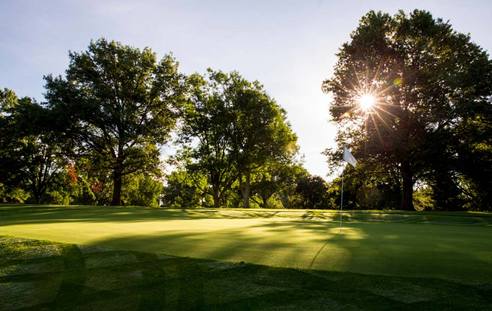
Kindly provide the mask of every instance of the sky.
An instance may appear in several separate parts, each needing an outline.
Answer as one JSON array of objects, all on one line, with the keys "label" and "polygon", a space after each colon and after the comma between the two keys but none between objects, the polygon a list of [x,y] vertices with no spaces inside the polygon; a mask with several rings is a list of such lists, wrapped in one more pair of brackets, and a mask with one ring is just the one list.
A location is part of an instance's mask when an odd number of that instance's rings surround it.
[{"label": "sky", "polygon": [[327,179],[328,168],[322,150],[335,144],[336,127],[329,117],[330,96],[321,91],[321,82],[330,77],[337,60],[336,53],[343,43],[350,39],[350,34],[357,26],[359,19],[370,10],[379,10],[393,14],[402,9],[407,12],[416,9],[424,9],[450,22],[457,31],[470,34],[473,41],[488,51],[492,51],[492,1],[323,1],[319,0],[289,1],[154,1],[100,0],[72,1],[0,0],[0,88],[11,88],[20,96],[29,96],[43,102],[43,74],[63,74],[68,64],[68,51],[81,51],[86,49],[91,39],[104,38],[117,41],[139,48],[150,47],[161,57],[170,52],[177,58],[183,73],[204,73],[207,67],[228,71],[237,70],[248,80],[259,80],[268,92],[287,112],[288,119],[297,136],[305,167],[312,173]]}]

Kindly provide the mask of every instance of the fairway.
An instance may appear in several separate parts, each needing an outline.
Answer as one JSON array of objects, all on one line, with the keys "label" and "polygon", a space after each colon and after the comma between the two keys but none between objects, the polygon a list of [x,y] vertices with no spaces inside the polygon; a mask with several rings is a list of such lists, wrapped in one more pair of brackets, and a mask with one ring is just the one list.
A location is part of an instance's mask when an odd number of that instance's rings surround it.
[{"label": "fairway", "polygon": [[343,228],[339,231],[337,213],[333,211],[285,210],[167,210],[163,209],[94,207],[2,206],[0,210],[0,235],[4,235],[86,245],[188,257],[260,264],[270,266],[383,275],[437,278],[473,284],[492,283],[492,215],[485,213],[412,213],[371,211],[345,212]]}]

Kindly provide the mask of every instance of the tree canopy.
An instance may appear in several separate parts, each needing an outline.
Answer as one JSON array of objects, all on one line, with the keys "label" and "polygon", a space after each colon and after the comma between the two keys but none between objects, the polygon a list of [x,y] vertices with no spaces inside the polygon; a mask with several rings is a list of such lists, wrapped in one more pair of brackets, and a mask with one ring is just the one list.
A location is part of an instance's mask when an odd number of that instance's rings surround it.
[{"label": "tree canopy", "polygon": [[183,126],[181,130],[181,141],[189,144],[189,155],[193,160],[188,164],[189,169],[205,172],[210,183],[215,207],[221,206],[227,191],[229,191],[235,182],[239,183],[244,207],[249,207],[251,187],[251,176],[255,170],[265,165],[269,161],[279,161],[292,158],[297,151],[296,137],[290,128],[286,120],[285,112],[274,100],[269,97],[258,82],[250,82],[241,77],[237,72],[225,73],[218,71],[209,70],[206,78],[195,74],[188,79],[192,89],[189,103],[184,111]]},{"label": "tree canopy", "polygon": [[[492,176],[490,157],[492,149],[491,139],[492,109],[490,99],[492,92],[492,63],[485,51],[471,41],[469,36],[454,31],[449,23],[439,19],[434,19],[429,12],[416,10],[407,15],[401,11],[393,16],[384,13],[371,11],[362,18],[350,41],[341,46],[333,76],[324,82],[323,89],[335,96],[329,112],[339,125],[338,146],[349,145],[357,158],[372,164],[372,170],[398,171],[401,184],[401,209],[413,209],[413,188],[419,181],[433,188],[434,198],[438,206],[449,209],[460,203],[457,198],[466,196],[465,189],[470,185],[488,193],[491,185],[489,177],[487,181],[473,172],[477,165],[486,172],[488,177]],[[357,100],[362,96],[374,96],[376,104],[368,110],[362,109]],[[326,152],[333,159],[339,157],[339,153],[334,150]]]},{"label": "tree canopy", "polygon": [[[332,76],[323,83],[322,90],[333,95],[329,116],[338,124],[337,147],[325,151],[332,180],[328,182],[321,177],[311,175],[303,166],[296,135],[289,124],[286,112],[259,81],[250,81],[239,73],[209,69],[203,74],[196,73],[185,75],[179,71],[178,61],[169,53],[160,58],[149,48],[139,49],[119,42],[100,39],[91,42],[86,50],[70,53],[67,71],[61,76],[45,75],[45,101],[17,96],[12,90],[0,89],[0,202],[164,206],[178,208],[209,207],[336,208],[340,207],[341,185],[340,167],[344,173],[344,207],[352,209],[384,209],[490,210],[492,199],[492,64],[488,54],[467,35],[455,31],[450,23],[434,17],[427,11],[416,10],[407,14],[401,11],[394,15],[371,11],[364,15],[346,43],[340,49]],[[359,161],[356,167],[343,167],[341,152],[347,145]],[[172,142],[176,153],[167,158],[165,145]]]},{"label": "tree canopy", "polygon": [[95,157],[99,157],[100,168],[112,171],[113,191],[111,204],[120,206],[123,176],[134,173],[155,170],[159,163],[159,152],[158,147],[167,141],[176,121],[184,90],[183,76],[178,72],[178,64],[171,55],[167,55],[158,62],[155,53],[148,48],[141,50],[114,41],[108,42],[104,38],[90,43],[88,50],[80,53],[71,52],[69,66],[64,77],[46,76],[46,83],[48,106],[54,114],[58,114],[58,130],[66,134],[73,141],[78,153],[89,153]]}]

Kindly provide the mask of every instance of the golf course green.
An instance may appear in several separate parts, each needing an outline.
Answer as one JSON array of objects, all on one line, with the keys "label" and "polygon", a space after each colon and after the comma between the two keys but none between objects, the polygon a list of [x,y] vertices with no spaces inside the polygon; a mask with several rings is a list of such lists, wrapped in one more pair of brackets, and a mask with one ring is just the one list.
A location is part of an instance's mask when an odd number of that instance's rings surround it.
[{"label": "golf course green", "polygon": [[195,258],[235,262],[243,262],[278,267],[320,270],[391,276],[436,278],[468,284],[492,283],[492,215],[487,213],[464,213],[357,211],[343,213],[343,225],[340,230],[338,220],[339,214],[335,211],[297,210],[243,210],[221,209],[172,210],[131,207],[99,207],[77,206],[62,207],[52,206],[11,206],[5,205],[0,207],[0,235],[104,247],[117,250],[126,250]]}]

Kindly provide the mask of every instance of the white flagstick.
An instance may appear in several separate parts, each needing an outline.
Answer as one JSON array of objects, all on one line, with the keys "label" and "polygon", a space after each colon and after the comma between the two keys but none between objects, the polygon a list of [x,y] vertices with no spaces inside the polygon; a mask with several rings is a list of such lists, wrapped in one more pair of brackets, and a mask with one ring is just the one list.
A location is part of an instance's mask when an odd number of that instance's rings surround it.
[{"label": "white flagstick", "polygon": [[343,180],[343,172],[342,170],[342,175],[341,179],[342,178],[341,192],[341,196],[340,213],[340,220],[339,233],[341,233],[342,223],[342,218],[343,202],[343,185],[344,187]]},{"label": "white flagstick", "polygon": [[[342,159],[346,162],[353,166],[355,169],[357,162],[357,161],[353,155],[351,153],[346,146],[344,146]],[[343,167],[342,173],[342,177],[341,194],[340,213],[340,225],[339,232],[341,232],[342,224],[343,201],[343,185],[344,187],[343,181],[344,169]]]}]

